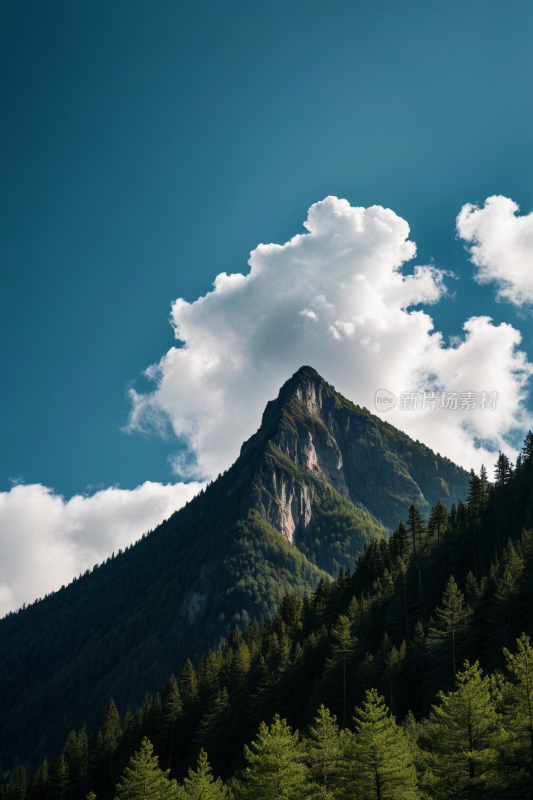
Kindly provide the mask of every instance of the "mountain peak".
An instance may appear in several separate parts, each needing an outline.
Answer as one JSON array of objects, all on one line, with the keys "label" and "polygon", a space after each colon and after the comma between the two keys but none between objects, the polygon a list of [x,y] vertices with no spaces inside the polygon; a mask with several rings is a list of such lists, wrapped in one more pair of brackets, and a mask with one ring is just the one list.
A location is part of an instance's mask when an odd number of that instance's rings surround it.
[{"label": "mountain peak", "polygon": [[313,367],[304,365],[305,366],[300,367],[287,382],[288,383],[291,381],[298,380],[304,378],[309,378],[313,380],[317,380],[324,381],[322,377]]},{"label": "mountain peak", "polygon": [[[260,477],[253,483],[251,505],[292,543],[297,536],[310,537],[314,505],[323,485],[329,486],[345,500],[362,508],[387,528],[393,530],[401,517],[406,518],[408,508],[413,502],[425,514],[440,498],[448,506],[464,497],[469,474],[363,408],[343,397],[311,366],[302,366],[281,388],[277,398],[267,404],[259,430],[243,446],[236,467],[243,477],[255,471]],[[235,487],[242,486],[242,478]]]}]

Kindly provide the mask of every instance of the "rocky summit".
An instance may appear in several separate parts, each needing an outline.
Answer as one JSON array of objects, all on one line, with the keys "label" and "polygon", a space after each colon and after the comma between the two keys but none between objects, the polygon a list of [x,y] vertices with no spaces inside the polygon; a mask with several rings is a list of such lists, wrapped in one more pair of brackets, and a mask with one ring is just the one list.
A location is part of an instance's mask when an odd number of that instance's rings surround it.
[{"label": "rocky summit", "polygon": [[413,503],[423,512],[440,500],[447,506],[465,498],[469,477],[466,471],[362,408],[345,399],[312,368],[303,366],[282,388],[277,399],[267,404],[259,431],[244,444],[235,466],[238,476],[233,491],[237,491],[251,479],[250,504],[291,542],[313,536],[313,506],[328,486],[390,530],[394,529],[401,517],[406,518],[408,507]]}]

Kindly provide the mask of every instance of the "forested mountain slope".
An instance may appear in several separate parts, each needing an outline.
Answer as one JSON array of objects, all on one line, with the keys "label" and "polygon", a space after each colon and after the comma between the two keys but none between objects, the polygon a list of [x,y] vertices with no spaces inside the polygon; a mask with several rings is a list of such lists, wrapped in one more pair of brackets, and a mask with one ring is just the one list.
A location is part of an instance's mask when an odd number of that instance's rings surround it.
[{"label": "forested mountain slope", "polygon": [[469,474],[337,394],[313,369],[303,368],[284,385],[277,400],[268,404],[260,429],[244,446],[236,463],[190,503],[133,546],[84,575],[60,591],[0,621],[0,753],[4,764],[19,758],[35,762],[61,742],[68,728],[86,723],[94,729],[102,704],[111,694],[121,711],[140,702],[144,692],[162,688],[171,671],[179,672],[187,656],[196,663],[206,648],[215,647],[236,625],[242,632],[250,622],[261,623],[275,613],[281,599],[288,591],[301,598],[320,582],[322,593],[339,569],[351,569],[368,542],[382,539],[413,502],[423,511],[440,498],[447,504],[463,496]]},{"label": "forested mountain slope", "polygon": [[[317,725],[324,723],[321,763],[340,798],[359,796],[344,780],[356,771],[358,758],[366,758],[361,732],[339,738],[320,710],[321,703],[336,715],[341,727],[353,728],[352,707],[366,708],[369,737],[392,731],[375,770],[388,772],[387,749],[403,740],[402,758],[409,767],[409,798],[495,797],[516,800],[526,797],[533,783],[532,736],[526,694],[533,686],[533,652],[523,638],[515,662],[516,639],[533,633],[533,531],[527,529],[533,514],[533,437],[530,433],[514,469],[502,454],[496,466],[494,483],[488,483],[486,472],[471,476],[467,503],[453,504],[450,513],[437,501],[426,523],[414,504],[391,538],[368,543],[353,572],[343,571],[335,581],[321,581],[311,596],[285,595],[274,618],[232,630],[228,641],[203,653],[197,666],[187,659],[178,681],[171,675],[161,698],[146,694],[138,709],[119,712],[112,700],[105,708],[99,730],[89,738],[86,727],[70,734],[50,765],[43,763],[28,785],[23,769],[10,765],[11,782],[3,788],[7,800],[45,800],[58,791],[61,797],[84,798],[91,789],[100,797],[109,796],[133,753],[140,748],[144,735],[153,743],[161,764],[181,780],[203,747],[216,773],[227,781],[236,771],[245,784],[232,784],[239,798],[257,797],[246,790],[254,776],[239,771],[261,721],[274,724],[269,733],[262,727],[264,748],[274,734],[284,741],[271,742],[285,758],[276,780],[282,780],[289,797],[299,797],[289,777],[304,760],[311,765],[297,773],[320,784],[321,773],[313,770]],[[275,715],[310,735],[305,750],[293,748]],[[379,694],[404,726],[403,733],[393,723],[377,724],[387,714]],[[464,658],[478,662],[492,678],[484,680],[477,666],[463,667]],[[261,775],[275,772],[276,765],[270,757]],[[449,700],[437,698],[437,692],[456,689]],[[373,784],[363,796],[379,797]],[[507,663],[515,666],[506,679],[502,674]],[[310,787],[310,796],[323,796],[325,791]],[[369,706],[364,693],[377,689]]]}]

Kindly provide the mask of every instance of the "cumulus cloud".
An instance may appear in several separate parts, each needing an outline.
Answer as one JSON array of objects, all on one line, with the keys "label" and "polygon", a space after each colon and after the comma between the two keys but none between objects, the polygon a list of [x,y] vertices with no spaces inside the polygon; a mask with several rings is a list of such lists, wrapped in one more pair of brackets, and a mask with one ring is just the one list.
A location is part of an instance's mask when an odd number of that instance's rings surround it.
[{"label": "cumulus cloud", "polygon": [[52,591],[71,581],[73,576],[101,562],[113,552],[126,547],[148,530],[155,527],[194,496],[203,485],[196,483],[168,485],[147,482],[131,491],[114,487],[99,491],[90,497],[74,496],[68,502],[48,488],[38,484],[14,486],[10,491],[0,494],[0,616]]},{"label": "cumulus cloud", "polygon": [[478,268],[475,278],[480,284],[494,282],[497,287],[497,299],[507,300],[517,305],[533,302],[533,212],[526,216],[517,216],[520,207],[510,199],[500,196],[492,196],[486,200],[483,208],[470,204],[464,205],[457,218],[457,232],[466,242],[471,243],[470,252],[472,261]]},{"label": "cumulus cloud", "polygon": [[444,273],[432,265],[416,266],[412,274],[403,275],[400,268],[417,254],[407,222],[388,209],[351,207],[348,201],[331,197],[310,207],[304,233],[283,244],[261,244],[250,254],[250,274],[218,274],[212,292],[190,304],[181,298],[172,303],[171,321],[181,346],[174,347],[146,373],[154,382],[154,391],[142,395],[131,389],[130,430],[167,430],[168,425],[189,450],[175,462],[176,472],[213,478],[237,457],[241,443],[257,429],[265,404],[300,366],[309,363],[351,400],[372,409],[374,392],[381,387],[394,392],[422,390],[472,392],[499,391],[497,411],[401,411],[398,406],[386,416],[393,424],[465,466],[477,468],[500,448],[512,454],[508,436],[531,423],[523,407],[532,368],[519,348],[521,334],[510,325],[494,325],[488,317],[471,318],[464,323],[464,331],[449,345],[434,328],[430,315],[414,306],[437,303],[446,293]]}]

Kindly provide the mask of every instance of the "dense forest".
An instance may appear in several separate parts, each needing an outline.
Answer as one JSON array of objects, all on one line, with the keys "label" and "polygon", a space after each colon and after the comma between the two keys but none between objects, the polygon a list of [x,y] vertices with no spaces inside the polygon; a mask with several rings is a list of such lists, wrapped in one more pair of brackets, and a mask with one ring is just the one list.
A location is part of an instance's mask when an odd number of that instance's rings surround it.
[{"label": "dense forest", "polygon": [[228,640],[186,661],[178,679],[171,675],[161,696],[146,694],[141,704],[120,714],[111,698],[97,730],[72,730],[54,757],[29,774],[22,762],[5,765],[3,800],[86,798],[186,797],[299,798],[330,796],[346,798],[400,798],[533,797],[533,654],[528,637],[533,634],[533,490],[533,435],[529,433],[515,465],[500,453],[492,482],[484,469],[471,475],[467,502],[452,505],[450,512],[438,501],[426,520],[414,504],[391,536],[368,543],[353,572],[341,571],[336,581],[321,580],[315,590],[302,597],[287,592],[272,619],[234,626]]}]

